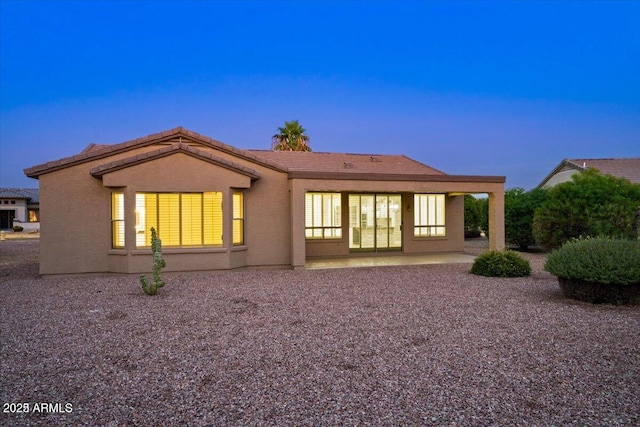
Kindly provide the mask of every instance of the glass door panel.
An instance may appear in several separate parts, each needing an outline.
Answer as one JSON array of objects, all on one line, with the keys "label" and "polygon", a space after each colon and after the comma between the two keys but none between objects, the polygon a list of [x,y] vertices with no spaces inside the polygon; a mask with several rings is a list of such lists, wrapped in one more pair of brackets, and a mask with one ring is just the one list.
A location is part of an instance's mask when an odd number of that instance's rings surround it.
[{"label": "glass door panel", "polygon": [[350,223],[349,227],[350,231],[350,248],[358,250],[375,250],[375,200],[373,195],[349,195]]},{"label": "glass door panel", "polygon": [[401,195],[395,195],[351,194],[349,198],[349,248],[354,251],[369,251],[400,250],[402,245],[401,222]]},{"label": "glass door panel", "polygon": [[401,228],[402,222],[401,217],[402,213],[401,208],[402,204],[401,199],[401,195],[390,195],[388,198],[388,215],[389,221],[388,248],[400,249],[402,246],[402,232]]},{"label": "glass door panel", "polygon": [[389,247],[389,238],[388,234],[389,226],[388,203],[388,196],[384,195],[376,195],[376,247],[379,249],[384,249]]}]

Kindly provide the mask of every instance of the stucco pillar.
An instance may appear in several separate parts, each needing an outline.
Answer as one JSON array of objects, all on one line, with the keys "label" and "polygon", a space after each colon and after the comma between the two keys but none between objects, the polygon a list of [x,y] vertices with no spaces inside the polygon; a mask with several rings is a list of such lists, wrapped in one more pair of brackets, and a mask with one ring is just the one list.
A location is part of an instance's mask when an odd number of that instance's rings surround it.
[{"label": "stucco pillar", "polygon": [[504,191],[496,193],[489,193],[489,250],[501,250],[505,248],[505,234],[504,211]]},{"label": "stucco pillar", "polygon": [[234,188],[227,187],[227,188],[223,190],[223,246],[226,250],[226,257],[224,263],[224,268],[230,268],[231,262],[231,252],[233,248],[233,200]]},{"label": "stucco pillar", "polygon": [[[136,191],[129,186],[118,190],[123,191],[124,197],[124,205],[125,237],[125,247],[128,254],[129,254],[136,249],[136,236],[137,238],[136,229]],[[110,236],[109,241],[111,246],[111,238]]]},{"label": "stucco pillar", "polygon": [[290,222],[291,226],[291,264],[294,269],[304,268],[306,259],[305,223],[304,214],[305,216],[305,192],[303,187],[294,180],[290,180],[291,214],[291,218]]}]

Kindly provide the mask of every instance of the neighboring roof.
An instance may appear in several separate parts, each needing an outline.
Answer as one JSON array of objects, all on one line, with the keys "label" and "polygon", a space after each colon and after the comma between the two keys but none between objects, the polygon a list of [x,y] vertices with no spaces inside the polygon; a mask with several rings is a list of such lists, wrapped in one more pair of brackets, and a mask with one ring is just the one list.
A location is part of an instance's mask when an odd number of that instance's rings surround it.
[{"label": "neighboring roof", "polygon": [[92,169],[91,174],[96,177],[100,177],[109,171],[117,170],[157,158],[172,154],[179,151],[245,174],[253,179],[259,179],[259,174],[254,170],[216,156],[188,144],[194,144],[212,148],[244,160],[288,174],[289,178],[406,180],[427,181],[464,181],[505,182],[505,176],[482,176],[448,175],[443,172],[402,155],[353,154],[341,153],[271,151],[265,150],[242,150],[180,127],[114,145],[89,144],[80,154],[24,169],[26,176],[37,178],[41,175],[65,168],[127,152],[139,148],[156,144],[166,146],[154,151],[104,164]]},{"label": "neighboring roof", "polygon": [[640,184],[640,158],[610,158],[606,159],[565,159],[550,173],[539,183],[538,188],[542,187],[556,174],[564,170],[571,170],[582,171],[588,168],[594,168],[598,170],[602,173],[612,175],[621,178],[625,178],[636,184]]},{"label": "neighboring roof", "polygon": [[14,188],[0,188],[0,198],[25,199],[30,203],[39,203],[39,189],[23,188],[24,189]]}]

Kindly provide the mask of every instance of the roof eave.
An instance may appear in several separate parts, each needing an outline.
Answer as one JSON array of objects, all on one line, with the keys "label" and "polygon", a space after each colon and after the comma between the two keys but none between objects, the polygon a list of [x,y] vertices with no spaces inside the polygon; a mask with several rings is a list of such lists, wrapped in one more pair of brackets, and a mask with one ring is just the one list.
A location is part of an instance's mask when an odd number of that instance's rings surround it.
[{"label": "roof eave", "polygon": [[293,171],[288,173],[289,179],[315,179],[338,180],[354,180],[377,181],[406,181],[429,182],[474,182],[497,183],[506,183],[506,176],[492,176],[432,174],[405,174],[342,172],[326,172],[304,171]]}]

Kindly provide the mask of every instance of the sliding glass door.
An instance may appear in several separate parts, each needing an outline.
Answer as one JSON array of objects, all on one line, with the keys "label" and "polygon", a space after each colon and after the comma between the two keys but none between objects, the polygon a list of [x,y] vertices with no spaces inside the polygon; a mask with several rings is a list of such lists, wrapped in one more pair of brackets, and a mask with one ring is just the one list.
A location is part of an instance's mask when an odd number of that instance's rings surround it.
[{"label": "sliding glass door", "polygon": [[351,251],[386,251],[401,250],[402,245],[401,220],[401,195],[391,194],[350,194],[349,199],[349,246]]}]

